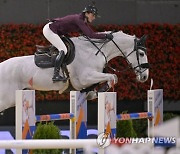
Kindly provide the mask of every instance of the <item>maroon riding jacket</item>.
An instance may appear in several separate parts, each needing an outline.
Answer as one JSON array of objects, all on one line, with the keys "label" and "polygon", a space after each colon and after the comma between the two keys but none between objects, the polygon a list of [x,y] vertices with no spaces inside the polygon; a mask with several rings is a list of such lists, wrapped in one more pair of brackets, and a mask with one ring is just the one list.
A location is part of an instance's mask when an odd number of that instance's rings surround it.
[{"label": "maroon riding jacket", "polygon": [[55,33],[59,35],[66,35],[71,32],[81,32],[85,35],[91,38],[102,39],[106,38],[106,34],[95,33],[85,21],[85,17],[84,13],[80,13],[80,14],[69,15],[61,18],[56,18],[52,20],[53,24],[52,22],[49,26],[51,30]]}]

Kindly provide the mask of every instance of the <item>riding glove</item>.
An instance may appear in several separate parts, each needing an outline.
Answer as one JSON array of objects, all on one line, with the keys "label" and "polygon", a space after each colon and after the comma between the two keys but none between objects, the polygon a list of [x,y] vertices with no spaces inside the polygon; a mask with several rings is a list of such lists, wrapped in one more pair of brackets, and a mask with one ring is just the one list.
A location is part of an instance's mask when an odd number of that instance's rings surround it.
[{"label": "riding glove", "polygon": [[106,34],[106,38],[110,40],[114,39],[113,38],[113,35],[111,34]]}]

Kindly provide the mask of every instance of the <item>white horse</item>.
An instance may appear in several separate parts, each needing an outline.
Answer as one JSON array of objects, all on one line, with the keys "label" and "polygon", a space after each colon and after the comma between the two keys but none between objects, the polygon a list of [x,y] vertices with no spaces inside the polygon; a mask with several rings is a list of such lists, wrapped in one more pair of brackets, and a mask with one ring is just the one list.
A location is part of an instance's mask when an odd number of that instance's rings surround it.
[{"label": "white horse", "polygon": [[[47,68],[45,69],[37,67],[34,62],[34,55],[24,56],[11,58],[5,61],[0,63],[0,112],[8,108],[15,106],[15,91],[25,89],[27,88],[36,90],[47,91],[55,90],[61,93],[67,89],[70,82],[74,89],[79,90],[92,86],[93,84],[107,82],[110,87],[113,80],[117,84],[117,75],[108,73],[103,73],[103,70],[108,61],[118,56],[123,56],[134,70],[138,81],[145,82],[148,78],[149,74],[149,70],[147,66],[148,62],[146,50],[145,45],[145,37],[138,39],[134,36],[128,35],[120,31],[119,32],[113,33],[114,39],[108,42],[102,46],[100,43],[96,44],[96,47],[91,43],[89,41],[85,41],[83,36],[71,38],[75,46],[76,53],[73,62],[67,66],[70,78],[67,82],[57,82],[53,83],[52,79],[53,73],[54,68]],[[97,51],[97,46],[102,50],[96,55]]]}]

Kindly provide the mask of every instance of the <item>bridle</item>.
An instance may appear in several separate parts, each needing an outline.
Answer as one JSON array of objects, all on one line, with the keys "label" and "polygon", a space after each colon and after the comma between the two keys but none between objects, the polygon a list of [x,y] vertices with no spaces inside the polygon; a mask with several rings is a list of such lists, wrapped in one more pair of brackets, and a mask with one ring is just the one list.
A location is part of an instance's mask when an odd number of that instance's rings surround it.
[{"label": "bridle", "polygon": [[[139,50],[140,48],[143,52],[144,50],[144,54],[147,55],[147,48],[145,46],[144,47],[140,41],[139,43],[136,37],[134,40],[134,48],[133,52],[136,51],[136,56],[138,64],[137,66],[133,67],[133,68],[136,72],[140,74],[147,70],[149,67],[150,66],[149,63],[144,63],[140,64],[139,57],[140,55]],[[140,69],[137,69],[138,68]]]},{"label": "bridle", "polygon": [[[140,64],[140,60],[139,55],[140,57],[139,49],[141,49],[144,53],[145,54],[147,55],[147,49],[141,42],[140,43],[136,37],[135,36],[134,43],[134,49],[127,55],[124,54],[121,49],[113,39],[112,40],[108,40],[106,39],[102,41],[104,42],[100,41],[95,41],[90,39],[89,37],[85,36],[84,36],[87,40],[91,42],[98,50],[95,55],[98,55],[96,54],[100,53],[104,56],[105,60],[105,67],[107,67],[114,71],[115,72],[121,72],[126,71],[130,69],[133,69],[136,73],[141,74],[149,68],[149,63],[144,63]],[[106,55],[105,55],[103,51],[101,51],[102,47],[109,42],[112,41],[113,43],[117,48],[120,53],[121,51],[121,53],[129,65],[127,69],[122,70],[118,70],[110,66],[109,66]],[[137,66],[133,67],[132,64],[128,59],[129,56],[133,53],[136,52],[136,56],[138,64]],[[94,43],[102,43],[101,47],[100,48]],[[112,31],[111,33],[113,33]]]},{"label": "bridle", "polygon": [[[111,40],[121,53],[126,60],[129,65],[128,69],[129,68],[130,69],[131,67],[134,71],[135,69],[135,72],[140,73],[140,74],[147,70],[149,67],[149,63],[144,63],[140,64],[140,60],[139,55],[140,55],[139,53],[139,49],[140,49],[145,52],[143,53],[147,55],[147,51],[146,47],[142,46],[141,42],[138,42],[137,38],[135,36],[134,43],[134,49],[127,55],[125,55],[117,44],[114,40]],[[136,56],[138,64],[137,66],[133,67],[129,60],[128,59],[129,56],[133,53],[136,52]]]}]

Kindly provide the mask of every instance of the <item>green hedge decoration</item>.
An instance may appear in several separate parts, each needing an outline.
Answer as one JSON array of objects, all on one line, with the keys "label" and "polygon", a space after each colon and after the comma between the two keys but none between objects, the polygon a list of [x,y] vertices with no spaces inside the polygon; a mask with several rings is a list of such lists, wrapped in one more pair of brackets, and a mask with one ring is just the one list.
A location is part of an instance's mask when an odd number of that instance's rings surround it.
[{"label": "green hedge decoration", "polygon": [[[61,139],[60,131],[58,127],[54,125],[54,123],[52,122],[48,122],[50,123],[44,123],[46,124],[39,123],[34,134],[33,139]],[[33,149],[33,154],[59,154],[63,151],[60,149],[35,149],[34,151]]]},{"label": "green hedge decoration", "polygon": [[118,121],[117,124],[116,137],[120,137],[118,138],[122,137],[126,138],[133,137],[133,138],[137,137],[137,135],[135,131],[134,132],[133,124],[132,120],[125,120],[121,121]]}]

